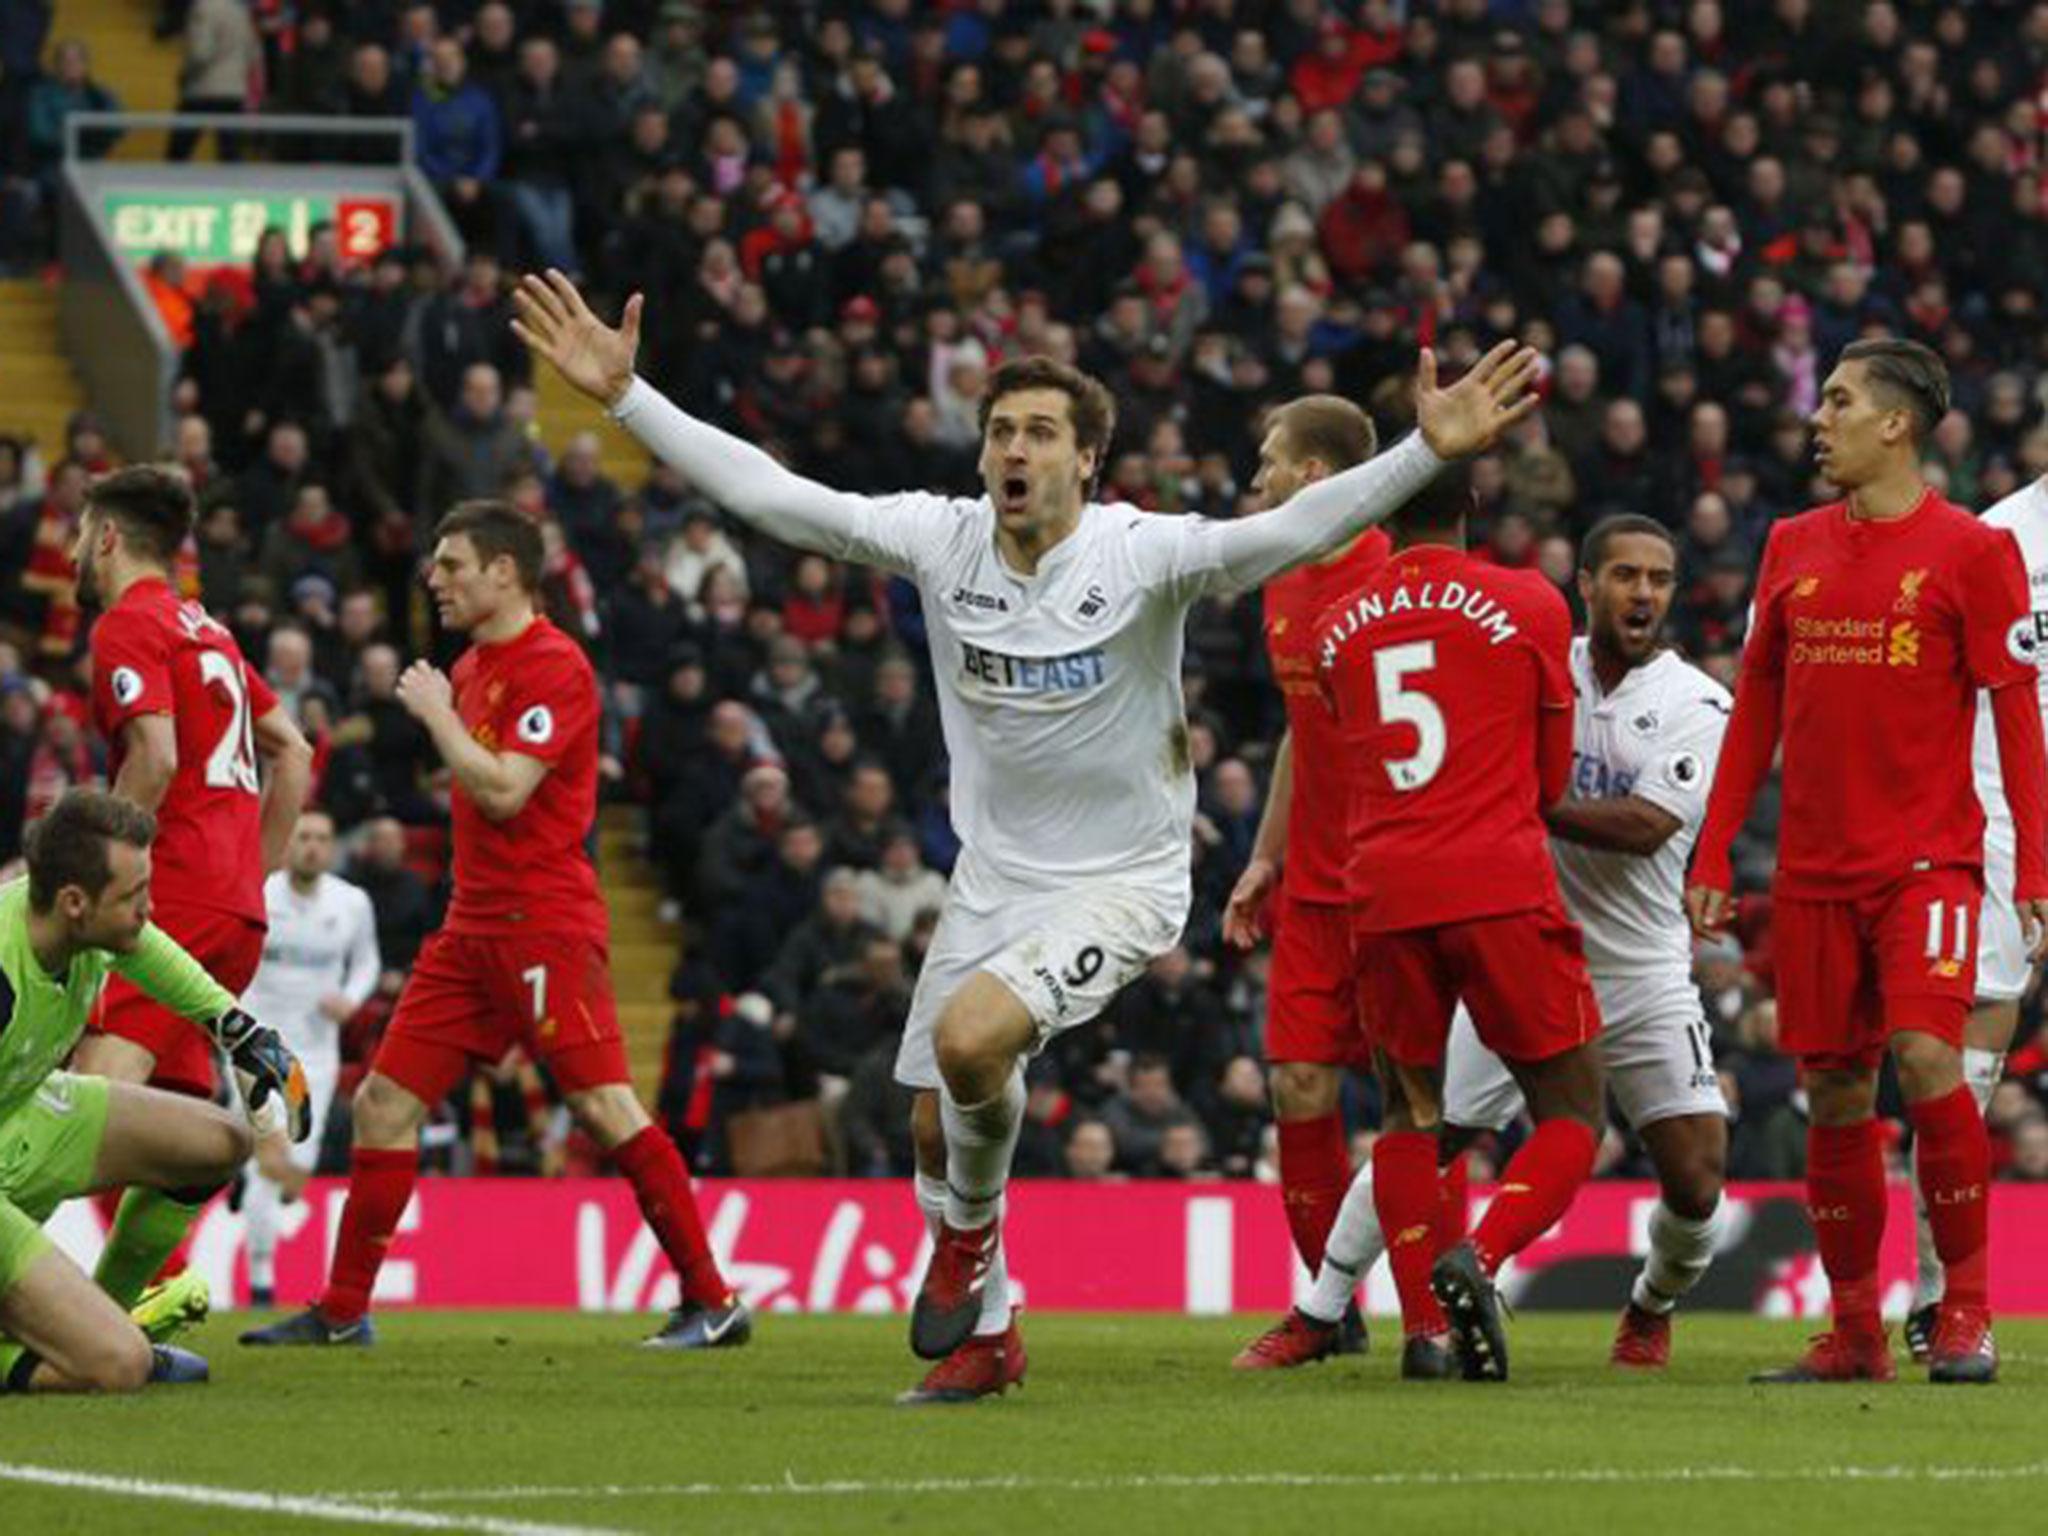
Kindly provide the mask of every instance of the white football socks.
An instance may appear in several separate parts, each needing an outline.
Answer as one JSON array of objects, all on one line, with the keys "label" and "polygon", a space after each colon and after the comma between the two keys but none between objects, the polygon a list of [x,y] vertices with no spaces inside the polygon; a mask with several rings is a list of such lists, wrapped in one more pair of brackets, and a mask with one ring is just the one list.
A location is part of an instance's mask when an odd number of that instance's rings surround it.
[{"label": "white football socks", "polygon": [[1385,1251],[1385,1242],[1373,1200],[1372,1165],[1369,1160],[1349,1186],[1326,1243],[1325,1254],[1309,1296],[1300,1307],[1311,1318],[1333,1325],[1341,1319],[1360,1282]]},{"label": "white football socks", "polygon": [[277,1186],[256,1171],[251,1163],[244,1191],[242,1209],[245,1228],[245,1244],[249,1282],[251,1289],[275,1293],[275,1254],[278,1242],[282,1198]]},{"label": "white football socks", "polygon": [[1679,1216],[1660,1200],[1649,1218],[1650,1251],[1630,1296],[1635,1307],[1658,1315],[1670,1312],[1679,1300],[1696,1285],[1711,1263],[1724,1204],[1718,1201],[1708,1217],[1696,1220]]},{"label": "white football socks", "polygon": [[[1912,1156],[1912,1184],[1916,1223],[1916,1282],[1911,1309],[1917,1311],[1940,1302],[1945,1293],[1945,1274],[1935,1244],[1918,1175],[1918,1146],[1916,1141]],[[2002,1077],[2006,1054],[1967,1046],[1962,1053],[1963,1075],[1981,1114],[1987,1113],[1992,1096]]]},{"label": "white football socks", "polygon": [[1013,1068],[1000,1093],[972,1106],[957,1103],[948,1089],[941,1088],[941,1116],[947,1148],[946,1224],[956,1230],[979,1229],[997,1217],[1020,1130],[1026,1094],[1021,1068]]}]

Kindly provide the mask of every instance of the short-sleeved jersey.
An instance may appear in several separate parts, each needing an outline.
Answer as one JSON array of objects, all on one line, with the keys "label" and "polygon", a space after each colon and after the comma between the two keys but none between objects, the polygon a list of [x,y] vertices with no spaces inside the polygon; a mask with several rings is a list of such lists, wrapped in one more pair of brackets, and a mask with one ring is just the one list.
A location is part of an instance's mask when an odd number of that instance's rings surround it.
[{"label": "short-sleeved jersey", "polygon": [[[2025,570],[2030,597],[2039,698],[2044,724],[2048,727],[2048,484],[2038,479],[1992,506],[1980,518],[1985,526],[2007,530],[2017,542]],[[2010,808],[2006,802],[1994,720],[1988,694],[1979,693],[1973,750],[1973,768],[1978,795],[1987,819],[1987,837],[2010,849],[2015,839]]]},{"label": "short-sleeved jersey", "polygon": [[166,580],[151,578],[133,583],[97,622],[90,638],[93,713],[117,774],[125,753],[123,733],[130,721],[155,713],[172,718],[178,767],[157,812],[158,834],[153,851],[153,901],[162,909],[198,909],[231,913],[261,924],[264,920],[260,788],[252,724],[276,706],[276,695],[244,659],[232,634],[194,602],[180,600]]},{"label": "short-sleeved jersey", "polygon": [[1373,529],[1335,558],[1298,567],[1275,578],[1264,588],[1264,629],[1270,664],[1282,695],[1292,742],[1292,778],[1284,868],[1285,885],[1296,900],[1339,905],[1350,899],[1348,822],[1359,759],[1345,744],[1321,689],[1316,620],[1339,600],[1362,587],[1386,561],[1389,545],[1385,534]]},{"label": "short-sleeved jersey", "polygon": [[1691,972],[1691,931],[1683,908],[1683,886],[1693,844],[1697,838],[1732,706],[1728,690],[1669,650],[1628,671],[1611,693],[1602,689],[1586,638],[1572,645],[1571,662],[1577,697],[1570,795],[1587,800],[1639,798],[1674,816],[1681,825],[1654,854],[1644,857],[1555,840],[1552,846],[1566,908],[1581,927],[1589,969],[1600,979],[1670,973],[1682,979]]},{"label": "short-sleeved jersey", "polygon": [[62,1066],[80,1038],[110,971],[122,975],[158,1001],[198,1023],[216,1019],[235,1002],[190,956],[153,925],[146,925],[134,951],[124,955],[94,949],[74,954],[61,977],[47,972],[33,952],[27,924],[28,881],[23,877],[0,887],[0,1121],[27,1100],[50,1073]]},{"label": "short-sleeved jersey", "polygon": [[457,660],[452,675],[457,711],[473,738],[492,752],[525,754],[543,761],[549,768],[518,813],[498,822],[486,817],[458,781],[452,792],[453,892],[445,927],[455,933],[572,932],[607,940],[608,918],[587,844],[596,814],[600,711],[596,677],[580,646],[545,618],[537,618],[513,640],[473,645]]},{"label": "short-sleeved jersey", "polygon": [[1817,508],[1774,526],[1759,573],[1755,621],[1744,653],[1741,685],[1783,690],[1783,779],[1778,888],[1793,897],[1841,901],[1881,889],[1916,870],[1947,866],[1981,867],[1984,820],[1970,768],[1977,689],[2035,682],[2035,641],[2025,572],[2014,539],[1929,491],[1909,515],[1891,522],[1852,518],[1841,502]]},{"label": "short-sleeved jersey", "polygon": [[1339,721],[1364,757],[1352,816],[1357,926],[1366,933],[1429,926],[1527,910],[1557,899],[1558,889],[1541,811],[1540,722],[1544,711],[1573,709],[1570,616],[1562,597],[1540,573],[1502,568],[1448,547],[1428,545],[1398,550],[1375,577],[1318,623],[1324,681]]}]

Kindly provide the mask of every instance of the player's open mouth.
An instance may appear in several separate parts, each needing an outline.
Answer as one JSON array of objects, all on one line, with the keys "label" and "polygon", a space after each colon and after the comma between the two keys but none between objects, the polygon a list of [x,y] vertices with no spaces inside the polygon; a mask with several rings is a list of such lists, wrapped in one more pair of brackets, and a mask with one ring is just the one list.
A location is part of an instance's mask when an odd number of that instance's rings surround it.
[{"label": "player's open mouth", "polygon": [[1632,608],[1623,615],[1622,626],[1624,630],[1631,638],[1639,639],[1646,637],[1654,626],[1654,615],[1648,607]]},{"label": "player's open mouth", "polygon": [[1002,509],[1006,511],[1015,511],[1022,510],[1028,500],[1029,492],[1029,481],[1022,475],[1008,475],[1000,482]]}]

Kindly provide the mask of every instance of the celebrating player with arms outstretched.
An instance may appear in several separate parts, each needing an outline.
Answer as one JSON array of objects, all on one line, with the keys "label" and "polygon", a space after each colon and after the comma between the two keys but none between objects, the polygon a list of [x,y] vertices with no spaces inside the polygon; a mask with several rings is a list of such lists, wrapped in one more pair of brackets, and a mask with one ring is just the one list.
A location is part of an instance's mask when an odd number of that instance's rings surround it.
[{"label": "celebrating player with arms outstretched", "polygon": [[[1562,908],[1542,814],[1564,794],[1572,756],[1571,620],[1562,598],[1540,573],[1508,570],[1473,558],[1463,548],[1471,494],[1463,473],[1445,477],[1395,515],[1394,552],[1379,574],[1320,621],[1326,686],[1347,738],[1367,758],[1351,805],[1356,887],[1354,929],[1361,1016],[1375,1048],[1387,1101],[1385,1129],[1374,1147],[1373,1198],[1388,1244],[1406,1332],[1402,1374],[1428,1380],[1451,1372],[1450,1332],[1467,1380],[1505,1380],[1509,1366],[1493,1277],[1499,1266],[1556,1222],[1590,1172],[1605,1111],[1595,1039],[1601,1026],[1577,928]],[[1487,1045],[1506,1060],[1538,1124],[1504,1172],[1499,1193],[1470,1240],[1438,1255],[1439,1147],[1445,1045],[1454,1010],[1462,999]]]},{"label": "celebrating player with arms outstretched", "polygon": [[[1387,537],[1376,529],[1326,560],[1303,564],[1270,582],[1263,593],[1267,649],[1286,709],[1288,728],[1279,748],[1254,851],[1227,904],[1224,933],[1231,942],[1248,949],[1270,925],[1273,946],[1265,1045],[1278,1128],[1281,1193],[1297,1252],[1312,1273],[1319,1265],[1350,1179],[1349,1149],[1337,1103],[1344,1067],[1369,1064],[1370,1053],[1359,1029],[1351,951],[1346,814],[1356,758],[1346,751],[1321,691],[1315,620],[1339,599],[1358,588],[1387,559]],[[1355,403],[1331,396],[1309,396],[1275,410],[1264,438],[1254,491],[1267,509],[1283,504],[1300,489],[1366,460],[1376,448],[1372,420]],[[1315,1338],[1319,1355],[1342,1346],[1335,1332]]]},{"label": "celebrating player with arms outstretched", "polygon": [[414,662],[399,683],[399,700],[421,721],[453,774],[454,893],[446,922],[422,950],[354,1104],[354,1145],[348,1198],[325,1294],[306,1312],[241,1337],[254,1345],[347,1345],[373,1342],[369,1311],[375,1278],[416,1182],[419,1131],[428,1113],[474,1065],[496,1063],[517,1043],[550,1068],[577,1120],[631,1180],[643,1214],[679,1274],[683,1302],[651,1344],[687,1349],[737,1345],[750,1334],[748,1312],[726,1284],[710,1249],[679,1152],[632,1093],[608,968],[608,917],[585,841],[596,816],[599,704],[595,675],[579,646],[537,611],[543,554],[539,528],[506,503],[466,502],[452,510],[439,525],[428,581],[443,624],[472,640],[450,679],[425,662]]},{"label": "celebrating player with arms outstretched", "polygon": [[149,920],[153,818],[130,802],[101,791],[69,791],[27,837],[27,878],[0,887],[0,1336],[0,1391],[130,1391],[150,1381],[204,1381],[205,1361],[151,1342],[126,1314],[125,1306],[85,1277],[39,1228],[62,1201],[100,1189],[130,1186],[163,1190],[195,1207],[225,1184],[251,1149],[250,1130],[240,1117],[193,1098],[62,1070],[110,973],[122,976],[228,1050],[253,1108],[279,1094],[293,1135],[304,1137],[308,1123],[303,1077],[276,1035],[237,1009],[234,998]]},{"label": "celebrating player with arms outstretched", "polygon": [[1825,382],[1813,421],[1820,467],[1846,498],[1775,525],[1765,552],[1734,710],[1687,899],[1696,927],[1712,932],[1731,913],[1729,847],[1783,739],[1783,811],[1772,914],[1782,1045],[1799,1057],[1811,1108],[1807,1186],[1822,1262],[1830,1282],[1835,1326],[1795,1365],[1761,1379],[1780,1382],[1890,1380],[1895,1372],[1879,1314],[1878,1262],[1886,1205],[1882,1143],[1874,1113],[1880,1060],[1890,1049],[1916,1138],[1917,1173],[1948,1282],[1928,1366],[1934,1382],[1990,1382],[1997,1375],[1988,1304],[1989,1143],[1963,1072],[1960,1049],[1975,982],[1985,826],[1970,767],[1977,690],[1988,688],[2005,791],[2016,831],[2015,902],[2037,956],[2048,911],[2048,762],[2036,700],[2035,641],[2024,569],[2014,539],[1940,498],[1920,476],[1919,446],[1949,408],[1945,365],[1918,343],[1884,340],[1852,343]]},{"label": "celebrating player with arms outstretched", "polygon": [[953,779],[952,812],[963,846],[932,949],[920,976],[897,1065],[898,1079],[920,1091],[915,1116],[919,1200],[935,1238],[934,1256],[912,1314],[913,1351],[940,1362],[911,1401],[959,1401],[998,1392],[1022,1377],[1025,1357],[1010,1312],[1000,1235],[1002,1201],[1024,1101],[1021,1061],[1057,1032],[1088,1021],[1179,934],[1188,908],[1194,783],[1179,685],[1185,612],[1204,593],[1257,585],[1295,564],[1337,551],[1435,477],[1445,459],[1479,450],[1530,409],[1533,354],[1504,343],[1453,388],[1437,388],[1432,355],[1423,353],[1418,433],[1377,458],[1307,488],[1278,510],[1238,522],[1158,516],[1086,499],[1110,442],[1114,404],[1101,384],[1060,364],[1034,358],[998,369],[981,403],[983,498],[911,493],[877,499],[838,492],[795,475],[760,450],[685,414],[633,375],[641,300],[629,299],[620,329],[603,326],[564,277],[526,278],[518,295],[521,337],[711,498],[762,530],[803,548],[897,571],[921,590]]},{"label": "celebrating player with arms outstretched", "polygon": [[[231,633],[196,603],[180,601],[170,581],[172,562],[193,527],[191,486],[175,471],[140,465],[111,474],[90,486],[73,553],[81,586],[103,609],[90,637],[93,712],[114,764],[113,791],[157,816],[154,902],[157,923],[229,991],[239,994],[256,973],[265,932],[264,871],[277,865],[310,781],[311,753],[299,730],[258,673],[245,662]],[[202,1030],[116,974],[76,1061],[81,1072],[207,1099],[215,1087],[212,1048]],[[122,1199],[96,1278],[121,1305],[131,1306],[188,1230],[198,1210],[157,1189],[139,1188]]]}]

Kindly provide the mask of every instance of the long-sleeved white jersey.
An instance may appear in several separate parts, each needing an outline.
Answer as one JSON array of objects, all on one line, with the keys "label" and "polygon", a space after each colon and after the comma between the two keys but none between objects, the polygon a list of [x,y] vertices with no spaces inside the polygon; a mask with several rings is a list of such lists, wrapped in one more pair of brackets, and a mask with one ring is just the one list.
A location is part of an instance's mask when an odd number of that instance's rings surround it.
[{"label": "long-sleeved white jersey", "polygon": [[1074,533],[1046,553],[1031,576],[1010,569],[998,550],[992,502],[914,492],[874,498],[835,491],[795,475],[753,446],[690,417],[638,379],[615,409],[615,417],[699,490],[758,529],[798,547],[896,572],[914,581],[921,594],[951,771],[952,815],[964,852],[953,881],[969,896],[1005,889],[1051,889],[1108,876],[1136,884],[1187,890],[1195,793],[1180,683],[1186,610],[1203,595],[1255,587],[1286,568],[1335,549],[1398,509],[1441,470],[1438,458],[1415,433],[1377,458],[1304,489],[1280,509],[1238,521],[1150,514],[1127,504],[1088,504]]},{"label": "long-sleeved white jersey", "polygon": [[375,990],[381,971],[374,912],[367,893],[333,874],[321,874],[309,895],[298,892],[284,871],[269,874],[263,887],[269,923],[261,965],[242,999],[246,1009],[262,1022],[275,1028],[311,1073],[339,1060],[339,1023],[320,1010],[321,1000],[338,995],[358,1006]]}]

